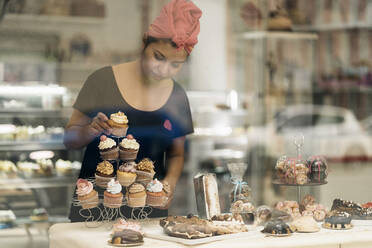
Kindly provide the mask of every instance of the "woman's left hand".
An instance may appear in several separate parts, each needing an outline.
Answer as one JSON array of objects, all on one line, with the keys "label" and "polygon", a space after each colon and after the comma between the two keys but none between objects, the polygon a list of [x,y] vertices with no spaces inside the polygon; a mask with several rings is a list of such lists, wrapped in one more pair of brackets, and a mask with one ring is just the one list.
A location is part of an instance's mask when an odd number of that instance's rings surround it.
[{"label": "woman's left hand", "polygon": [[168,181],[163,180],[162,183],[166,182],[169,184],[170,192],[168,194],[168,199],[166,203],[162,206],[156,207],[156,208],[164,210],[169,208],[173,199],[174,192],[175,188],[175,185],[171,185],[173,184],[167,182]]}]

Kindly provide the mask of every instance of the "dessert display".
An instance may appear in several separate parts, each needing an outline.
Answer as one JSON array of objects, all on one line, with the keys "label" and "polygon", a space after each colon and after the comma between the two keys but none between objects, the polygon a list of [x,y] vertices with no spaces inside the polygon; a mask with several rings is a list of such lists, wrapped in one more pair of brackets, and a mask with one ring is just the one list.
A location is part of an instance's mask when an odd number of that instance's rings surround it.
[{"label": "dessert display", "polygon": [[81,162],[76,161],[72,162],[67,160],[58,159],[55,164],[56,171],[58,176],[69,176],[73,174],[75,170],[77,172],[80,170],[81,166]]},{"label": "dessert display", "polygon": [[137,177],[136,170],[136,163],[133,161],[128,161],[130,162],[126,162],[119,166],[119,167],[117,171],[117,179],[121,185],[126,187],[134,183]]},{"label": "dessert display", "polygon": [[323,227],[331,229],[338,229],[336,230],[345,229],[349,229],[352,227],[351,222],[352,217],[351,216],[349,213],[341,211],[336,210],[332,210],[326,215]]},{"label": "dessert display", "polygon": [[114,140],[104,135],[103,134],[100,138],[100,142],[98,146],[101,157],[104,160],[114,160],[118,158],[119,156],[119,148]]},{"label": "dessert display", "polygon": [[121,141],[119,145],[119,156],[121,160],[126,161],[131,161],[136,160],[139,149],[140,146],[138,142],[134,139],[132,135],[129,135]]},{"label": "dessert display", "polygon": [[19,162],[18,161],[17,166],[19,170],[25,178],[31,178],[37,176],[37,174],[40,169],[40,165],[36,164],[36,163],[24,161],[25,162]]},{"label": "dessert display", "polygon": [[43,176],[52,176],[53,172],[53,164],[52,160],[48,159],[39,159],[36,161],[40,168],[37,172],[38,175]]},{"label": "dessert display", "polygon": [[321,183],[325,181],[327,177],[328,173],[327,168],[328,170],[328,166],[326,161],[325,158],[324,158],[320,156],[312,156],[306,161],[308,161],[308,165],[310,169],[309,178],[311,182],[317,182]]},{"label": "dessert display", "polygon": [[143,232],[139,223],[132,221],[127,221],[121,218],[120,217],[114,225],[113,223],[113,231],[116,232],[126,230],[128,229],[136,231],[142,234],[143,234]]},{"label": "dessert display", "polygon": [[320,231],[320,228],[317,223],[312,216],[301,216],[295,220],[290,224],[291,228],[292,231],[299,232],[303,232],[307,233],[316,232]]},{"label": "dessert display", "polygon": [[121,184],[117,181],[113,179],[111,179],[111,181],[107,184],[107,188],[105,192],[104,190],[104,201],[103,203],[105,207],[112,208],[118,208],[122,206],[123,196],[122,191],[121,193],[122,188]]},{"label": "dessert display", "polygon": [[231,206],[230,210],[233,214],[235,216],[239,216],[238,218],[244,220],[242,221],[246,224],[253,224],[254,220],[254,212],[255,208],[253,204],[250,202],[245,202],[242,200],[237,200],[239,201],[235,201]]},{"label": "dessert display", "polygon": [[168,199],[167,195],[170,193],[170,187],[168,183],[166,182],[162,183],[156,179],[149,182],[146,187],[146,194],[147,192],[146,203],[147,205],[155,207],[159,206],[163,206],[167,203]]},{"label": "dessert display", "polygon": [[358,219],[363,220],[368,219],[372,219],[372,209],[363,207],[359,204],[351,201],[339,199],[335,199],[333,202],[331,210],[335,210],[345,212],[351,215],[353,219]]},{"label": "dessert display", "polygon": [[38,208],[33,210],[31,215],[30,218],[31,220],[36,221],[44,221],[48,220],[48,214],[45,208]]},{"label": "dessert display", "polygon": [[154,167],[154,163],[148,158],[144,158],[138,163],[136,167],[137,181],[145,184],[149,183],[153,178],[155,174]]},{"label": "dessert display", "polygon": [[128,121],[127,116],[123,113],[119,111],[119,112],[111,114],[110,117],[110,119],[106,122],[111,126],[112,130],[112,135],[119,137],[123,137],[126,135],[128,127]]},{"label": "dessert display", "polygon": [[17,176],[17,172],[18,170],[16,166],[12,161],[6,160],[1,160],[0,163],[0,178],[14,178]]},{"label": "dessert display", "polygon": [[105,161],[100,162],[97,166],[95,176],[96,181],[96,185],[102,188],[107,188],[107,185],[111,180],[115,178],[113,165],[108,161],[105,160]]},{"label": "dessert display", "polygon": [[284,212],[290,215],[292,219],[295,219],[301,217],[300,209],[299,204],[295,201],[283,201],[276,203],[275,208],[276,209]]},{"label": "dessert display", "polygon": [[271,219],[272,213],[272,209],[270,207],[263,205],[261,206],[260,206],[255,210],[255,214],[256,218],[255,223],[257,225],[263,225]]},{"label": "dessert display", "polygon": [[84,179],[78,179],[77,184],[76,182],[77,187],[76,192],[79,202],[83,209],[87,209],[96,207],[97,206],[99,202],[98,197],[98,193],[93,188],[93,184],[90,182]]},{"label": "dessert display", "polygon": [[265,224],[264,228],[261,232],[268,235],[277,236],[287,236],[292,234],[293,232],[289,226],[288,224],[281,220],[270,220]]},{"label": "dessert display", "polygon": [[112,236],[112,239],[108,241],[109,244],[113,246],[117,246],[120,247],[124,245],[131,246],[138,245],[142,245],[143,243],[143,235],[140,233],[131,229],[125,229],[125,230],[114,232]]},{"label": "dessert display", "polygon": [[194,187],[196,199],[198,214],[200,217],[209,219],[212,217],[221,213],[219,201],[218,187],[216,179],[215,174],[210,173],[206,174],[199,174],[194,177]]},{"label": "dessert display", "polygon": [[216,215],[211,218],[212,221],[233,221],[237,222],[244,223],[244,221],[241,215],[239,214],[219,214],[221,215]]},{"label": "dessert display", "polygon": [[368,202],[364,204],[361,206],[364,208],[372,208],[372,202]]},{"label": "dessert display", "polygon": [[145,188],[142,184],[138,183],[133,183],[128,189],[126,193],[127,202],[128,206],[133,208],[136,207],[144,207],[146,204],[146,196],[147,196]]},{"label": "dessert display", "polygon": [[245,225],[238,222],[226,221],[211,221],[205,220],[195,216],[190,215],[186,217],[178,216],[168,216],[167,218],[160,220],[160,224],[163,228],[165,233],[171,236],[183,238],[188,239],[193,239],[209,237],[217,235],[221,235],[242,232],[247,232],[248,230]]},{"label": "dessert display", "polygon": [[295,158],[287,158],[286,156],[282,156],[284,157],[279,158],[277,162],[275,167],[277,176],[282,183],[289,184],[294,184],[303,185],[307,183],[308,183],[308,175],[310,171],[308,167],[307,162],[304,160],[299,159]]},{"label": "dessert display", "polygon": [[327,211],[327,209],[321,204],[316,203],[314,197],[313,197],[310,195],[306,195],[303,199],[300,206],[302,213],[303,216],[311,216],[317,221],[323,221],[326,215]]}]

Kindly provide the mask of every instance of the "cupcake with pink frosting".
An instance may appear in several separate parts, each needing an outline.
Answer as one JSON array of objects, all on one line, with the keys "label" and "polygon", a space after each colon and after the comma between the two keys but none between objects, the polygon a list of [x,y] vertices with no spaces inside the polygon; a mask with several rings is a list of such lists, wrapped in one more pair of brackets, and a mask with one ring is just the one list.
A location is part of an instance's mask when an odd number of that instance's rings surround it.
[{"label": "cupcake with pink frosting", "polygon": [[93,208],[97,206],[99,202],[98,199],[98,193],[93,188],[93,184],[90,182],[84,179],[78,179],[77,183],[75,184],[77,185],[76,192],[78,199],[83,209]]},{"label": "cupcake with pink frosting", "polygon": [[119,145],[119,155],[121,160],[126,161],[134,161],[137,157],[140,145],[139,144],[133,136],[129,134],[126,138],[123,139]]},{"label": "cupcake with pink frosting", "polygon": [[135,182],[137,176],[136,171],[136,164],[134,161],[130,161],[122,164],[117,171],[117,179],[121,185],[126,187],[131,185],[131,184]]},{"label": "cupcake with pink frosting", "polygon": [[121,218],[120,219],[119,218],[115,224],[113,224],[113,231],[115,232],[119,232],[125,230],[132,230],[140,233],[143,234],[142,228],[141,227],[139,223],[132,221],[127,221]]}]

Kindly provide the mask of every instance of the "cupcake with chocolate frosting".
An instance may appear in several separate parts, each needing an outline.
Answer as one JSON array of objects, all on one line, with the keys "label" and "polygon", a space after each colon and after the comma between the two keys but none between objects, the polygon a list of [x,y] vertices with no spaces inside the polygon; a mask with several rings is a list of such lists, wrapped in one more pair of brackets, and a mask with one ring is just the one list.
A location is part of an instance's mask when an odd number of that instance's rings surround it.
[{"label": "cupcake with chocolate frosting", "polygon": [[113,165],[108,161],[104,160],[97,165],[95,176],[96,181],[96,185],[102,188],[107,188],[107,183],[111,181],[111,179],[113,179],[115,178]]},{"label": "cupcake with chocolate frosting", "polygon": [[135,182],[137,176],[135,166],[136,168],[136,164],[134,161],[130,161],[122,164],[117,171],[117,179],[121,185],[126,187],[130,185]]},{"label": "cupcake with chocolate frosting", "polygon": [[100,142],[98,146],[101,157],[104,160],[114,160],[118,158],[119,156],[119,149],[116,143],[113,139],[109,138],[104,135],[103,134],[100,138]]},{"label": "cupcake with chocolate frosting", "polygon": [[132,161],[136,159],[139,149],[140,146],[138,142],[134,139],[132,135],[128,135],[127,137],[123,139],[119,145],[119,155],[121,160],[126,161]]}]

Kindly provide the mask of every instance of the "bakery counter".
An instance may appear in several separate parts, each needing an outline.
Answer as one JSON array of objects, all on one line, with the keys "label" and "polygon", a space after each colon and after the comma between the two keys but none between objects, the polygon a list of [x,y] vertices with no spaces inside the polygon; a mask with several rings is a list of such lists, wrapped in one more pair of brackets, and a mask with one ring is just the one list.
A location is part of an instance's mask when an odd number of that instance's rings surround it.
[{"label": "bakery counter", "polygon": [[[142,228],[145,233],[144,243],[141,247],[149,247],[154,248],[159,247],[163,248],[172,247],[192,247],[205,248],[209,247],[222,248],[236,248],[240,247],[249,248],[276,248],[301,247],[306,248],[310,247],[325,248],[340,248],[372,247],[372,225],[355,226],[349,230],[330,230],[322,228],[320,232],[314,233],[295,233],[287,237],[272,237],[263,235],[260,231],[262,228],[249,227],[249,232],[220,236],[216,236],[216,239],[206,238],[209,242],[204,242],[203,239],[185,240],[178,238],[170,237],[162,233],[162,229],[159,225],[159,220],[155,219],[141,222]],[[110,247],[107,242],[110,238],[110,222],[98,227],[87,227],[87,223],[62,223],[53,225],[49,230],[50,248],[89,247]],[[91,225],[98,223],[90,223]]]}]

